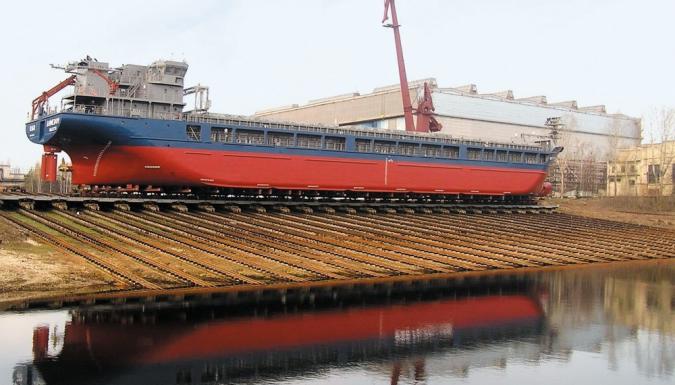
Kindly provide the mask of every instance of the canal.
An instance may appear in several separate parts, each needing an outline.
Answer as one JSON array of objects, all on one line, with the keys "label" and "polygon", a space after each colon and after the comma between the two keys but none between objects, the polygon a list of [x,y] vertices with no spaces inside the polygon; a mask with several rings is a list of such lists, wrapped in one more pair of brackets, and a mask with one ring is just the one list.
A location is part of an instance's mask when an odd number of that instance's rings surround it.
[{"label": "canal", "polygon": [[516,279],[496,278],[487,284],[457,284],[433,291],[396,293],[378,298],[350,298],[322,303],[231,307],[215,304],[166,303],[153,307],[103,306],[0,314],[0,384],[204,384],[247,383],[293,384],[614,384],[672,384],[675,361],[675,261],[656,261],[639,264],[633,263],[526,273]]}]

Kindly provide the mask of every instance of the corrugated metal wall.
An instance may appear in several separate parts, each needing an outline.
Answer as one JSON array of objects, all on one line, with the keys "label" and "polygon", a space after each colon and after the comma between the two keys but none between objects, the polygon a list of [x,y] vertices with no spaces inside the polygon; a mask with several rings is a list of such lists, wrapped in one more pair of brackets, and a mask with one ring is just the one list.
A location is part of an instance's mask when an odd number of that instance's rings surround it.
[{"label": "corrugated metal wall", "polygon": [[[546,135],[550,132],[545,123],[548,117],[561,117],[566,126],[566,131],[562,136],[560,143],[566,147],[565,153],[574,158],[592,157],[598,160],[604,160],[614,152],[613,148],[624,148],[637,146],[641,143],[640,120],[624,116],[585,111],[530,102],[504,99],[493,96],[479,95],[448,89],[436,89],[432,93],[438,119],[443,125],[443,132],[458,137],[504,142],[531,143],[538,139],[533,135]],[[366,127],[404,130],[402,105],[400,91],[394,88],[386,91],[333,100],[328,100],[297,107],[262,112],[256,115],[261,118],[292,122],[337,125],[351,124]],[[415,101],[420,88],[413,86],[411,98]]]}]

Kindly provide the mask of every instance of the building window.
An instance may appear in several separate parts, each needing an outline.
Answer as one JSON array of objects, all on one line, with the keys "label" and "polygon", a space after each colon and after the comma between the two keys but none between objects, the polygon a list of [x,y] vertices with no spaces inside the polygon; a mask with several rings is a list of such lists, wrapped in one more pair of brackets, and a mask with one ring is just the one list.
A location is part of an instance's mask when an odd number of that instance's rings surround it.
[{"label": "building window", "polygon": [[629,179],[629,186],[635,186],[635,180],[633,179]]},{"label": "building window", "polygon": [[186,133],[188,138],[188,140],[195,141],[201,141],[201,126],[197,125],[187,125],[186,129]]},{"label": "building window", "polygon": [[660,169],[660,165],[656,164],[657,165],[651,164],[653,165],[648,165],[648,182],[649,184],[653,184],[660,183],[660,176],[661,178]]},{"label": "building window", "polygon": [[225,142],[229,142],[229,129],[222,127],[212,127],[211,130],[211,142],[219,142],[223,143]]}]

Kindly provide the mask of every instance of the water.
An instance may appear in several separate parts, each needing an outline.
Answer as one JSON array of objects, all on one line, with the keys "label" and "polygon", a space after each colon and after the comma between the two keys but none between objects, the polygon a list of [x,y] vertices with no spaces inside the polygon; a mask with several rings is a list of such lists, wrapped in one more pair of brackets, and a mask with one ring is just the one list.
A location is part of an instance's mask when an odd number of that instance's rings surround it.
[{"label": "water", "polygon": [[211,306],[157,310],[66,310],[0,314],[0,384],[210,384],[235,383],[306,384],[610,384],[672,384],[675,361],[675,262],[576,269],[530,274],[516,283],[498,281],[482,289],[462,287],[423,295],[412,295],[327,306],[316,305],[311,309],[243,308],[235,315],[233,309]]}]

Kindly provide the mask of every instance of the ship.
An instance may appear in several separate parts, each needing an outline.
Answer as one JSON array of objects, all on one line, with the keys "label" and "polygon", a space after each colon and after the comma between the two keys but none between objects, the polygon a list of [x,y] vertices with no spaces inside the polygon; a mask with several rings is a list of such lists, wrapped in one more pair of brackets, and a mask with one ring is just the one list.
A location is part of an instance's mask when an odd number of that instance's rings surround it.
[{"label": "ship", "polygon": [[48,384],[76,384],[197,383],[246,383],[279,379],[292,380],[309,372],[320,372],[345,365],[350,366],[365,362],[377,362],[463,350],[452,362],[452,367],[465,368],[490,361],[503,362],[503,357],[478,349],[487,342],[494,344],[507,343],[513,339],[539,335],[545,324],[545,313],[538,299],[529,293],[516,292],[507,294],[459,298],[442,298],[437,300],[387,305],[350,306],[345,309],[329,309],[286,314],[279,312],[257,317],[231,316],[227,310],[218,307],[186,308],[182,311],[133,312],[112,310],[73,311],[71,320],[62,327],[39,326],[33,332],[33,364]]},{"label": "ship", "polygon": [[[73,184],[89,190],[184,191],[234,194],[241,193],[292,195],[443,197],[516,201],[550,193],[550,184],[545,181],[550,164],[562,149],[549,143],[527,145],[462,139],[438,132],[412,132],[354,127],[326,126],[260,120],[248,117],[210,112],[209,88],[205,86],[183,87],[188,64],[180,61],[158,60],[147,66],[129,64],[114,68],[107,63],[88,57],[58,67],[70,76],[34,100],[31,115],[25,129],[29,140],[44,147],[41,170],[44,181],[56,181],[57,153],[64,152],[70,159]],[[70,89],[56,108],[49,108],[48,99],[66,88]],[[190,107],[183,100],[192,96],[196,102]]]}]

